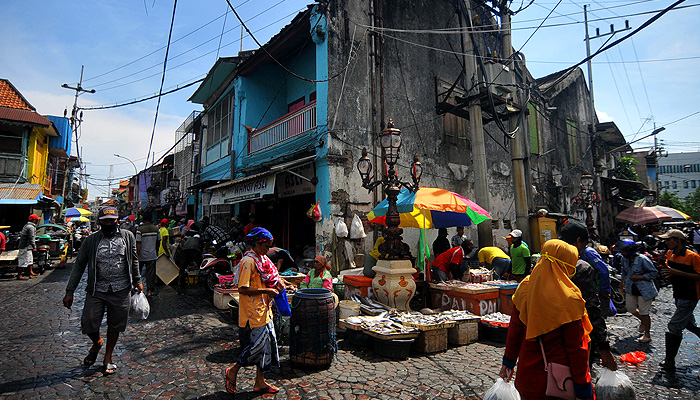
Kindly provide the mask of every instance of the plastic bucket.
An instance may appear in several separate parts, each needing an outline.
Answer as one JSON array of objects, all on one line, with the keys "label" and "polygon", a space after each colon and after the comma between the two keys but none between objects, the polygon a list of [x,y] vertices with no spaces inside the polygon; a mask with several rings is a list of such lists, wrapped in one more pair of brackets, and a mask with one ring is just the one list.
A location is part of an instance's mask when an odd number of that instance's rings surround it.
[{"label": "plastic bucket", "polygon": [[360,315],[360,308],[361,304],[351,300],[343,300],[339,302],[339,319],[345,319],[349,317],[356,316]]},{"label": "plastic bucket", "polygon": [[292,315],[291,309],[289,304],[287,295],[285,290],[283,290],[274,296],[275,303],[279,312],[281,316],[287,317]]},{"label": "plastic bucket", "polygon": [[326,289],[302,289],[295,294],[292,300],[292,315],[290,319],[290,332],[289,355],[292,364],[304,368],[322,368],[330,366],[336,350],[336,326],[335,301],[330,290]]}]

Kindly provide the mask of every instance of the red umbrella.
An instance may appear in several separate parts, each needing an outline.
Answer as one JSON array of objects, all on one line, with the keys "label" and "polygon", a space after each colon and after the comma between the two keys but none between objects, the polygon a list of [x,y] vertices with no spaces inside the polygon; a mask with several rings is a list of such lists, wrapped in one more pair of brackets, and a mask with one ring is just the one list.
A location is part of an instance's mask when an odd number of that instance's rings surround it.
[{"label": "red umbrella", "polygon": [[620,221],[638,225],[650,223],[655,223],[663,221],[668,221],[673,219],[673,217],[654,207],[631,207],[619,213],[615,218]]}]

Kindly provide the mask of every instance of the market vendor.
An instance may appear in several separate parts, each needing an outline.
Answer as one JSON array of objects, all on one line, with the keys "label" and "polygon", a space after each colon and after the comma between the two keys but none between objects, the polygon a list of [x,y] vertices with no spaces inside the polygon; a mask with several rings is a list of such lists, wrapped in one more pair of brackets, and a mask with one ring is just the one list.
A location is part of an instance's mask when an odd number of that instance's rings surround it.
[{"label": "market vendor", "polygon": [[440,281],[446,281],[452,279],[462,279],[464,272],[462,269],[463,260],[466,254],[468,254],[474,249],[475,245],[471,240],[468,239],[463,241],[460,246],[454,247],[441,254],[433,261],[431,270],[433,274],[433,279]]},{"label": "market vendor", "polygon": [[487,246],[480,249],[478,255],[480,266],[492,269],[497,276],[501,277],[504,273],[508,271],[511,266],[511,258],[501,249],[494,246]]},{"label": "market vendor", "polygon": [[327,260],[323,255],[317,255],[314,259],[313,266],[314,264],[314,269],[310,270],[304,279],[299,285],[299,289],[316,288],[323,288],[331,290],[333,289],[332,276],[330,272],[330,265]]}]

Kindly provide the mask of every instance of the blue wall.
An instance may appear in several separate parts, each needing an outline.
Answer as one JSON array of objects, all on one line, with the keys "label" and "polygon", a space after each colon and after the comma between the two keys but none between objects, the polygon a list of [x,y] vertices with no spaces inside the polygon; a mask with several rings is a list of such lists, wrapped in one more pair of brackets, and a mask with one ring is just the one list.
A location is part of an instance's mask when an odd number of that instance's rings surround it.
[{"label": "blue wall", "polygon": [[72,130],[70,124],[69,118],[48,115],[47,118],[54,123],[60,135],[59,137],[49,136],[49,149],[64,149],[69,157],[71,152],[72,134]]},{"label": "blue wall", "polygon": [[[317,129],[316,140],[323,139],[324,145],[316,147],[316,173],[319,181],[316,187],[316,199],[319,203],[324,218],[329,218],[331,209],[330,202],[330,174],[327,160],[328,146],[328,140],[327,136],[328,126],[328,82],[324,81],[315,83],[317,95]],[[312,11],[311,16],[311,21],[312,33],[316,47],[316,75],[318,80],[323,80],[328,79],[328,45],[327,34],[328,30],[326,18],[319,11],[317,4]],[[326,33],[325,37],[321,38],[316,34],[319,30]],[[322,247],[322,243],[317,243],[317,245]]]},{"label": "blue wall", "polygon": [[226,156],[202,168],[200,175],[202,181],[208,180],[212,180],[227,179],[231,178],[230,173],[230,155],[226,155]]}]

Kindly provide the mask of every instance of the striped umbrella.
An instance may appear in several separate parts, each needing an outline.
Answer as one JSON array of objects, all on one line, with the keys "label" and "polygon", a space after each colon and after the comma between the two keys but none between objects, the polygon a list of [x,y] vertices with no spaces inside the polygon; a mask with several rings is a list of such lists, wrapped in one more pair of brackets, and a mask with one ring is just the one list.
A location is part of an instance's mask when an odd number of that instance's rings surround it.
[{"label": "striped umbrella", "polygon": [[82,208],[76,208],[75,207],[64,210],[64,216],[67,218],[77,217],[84,216],[89,216],[94,214],[90,211]]},{"label": "striped umbrella", "polygon": [[663,206],[658,205],[653,207],[657,209],[670,216],[675,220],[687,220],[691,219],[691,216],[681,211],[674,208]]},{"label": "striped umbrella", "polygon": [[[415,193],[403,188],[399,194],[397,200],[397,207],[401,218],[400,227],[435,228],[462,226],[467,226],[480,223],[491,218],[490,213],[471,200],[456,193],[444,189],[436,188],[421,187]],[[384,199],[366,216],[370,222],[386,225],[386,216],[388,209],[388,200]]]},{"label": "striped umbrella", "polygon": [[652,223],[656,223],[664,221],[669,221],[673,219],[673,217],[654,207],[631,207],[619,213],[615,218],[620,221],[638,225]]}]

